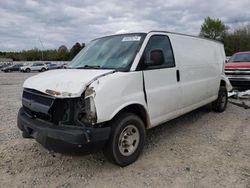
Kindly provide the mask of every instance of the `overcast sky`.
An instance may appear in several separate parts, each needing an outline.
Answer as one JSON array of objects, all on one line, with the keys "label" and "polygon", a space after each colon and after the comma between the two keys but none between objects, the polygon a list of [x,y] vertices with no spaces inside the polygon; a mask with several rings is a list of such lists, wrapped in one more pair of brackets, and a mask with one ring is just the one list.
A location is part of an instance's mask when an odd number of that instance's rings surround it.
[{"label": "overcast sky", "polygon": [[85,43],[97,37],[108,35],[123,31],[130,32],[157,30],[165,30],[196,35],[199,33],[200,27],[205,17],[219,18],[232,28],[243,25],[250,21],[250,0],[154,0],[135,0],[131,1],[125,0],[122,1],[108,0],[98,2],[94,0],[0,0],[0,51],[17,51],[30,49],[35,47],[42,49],[39,39],[40,38],[43,44],[46,49],[57,48],[64,43],[70,49],[75,42]]}]

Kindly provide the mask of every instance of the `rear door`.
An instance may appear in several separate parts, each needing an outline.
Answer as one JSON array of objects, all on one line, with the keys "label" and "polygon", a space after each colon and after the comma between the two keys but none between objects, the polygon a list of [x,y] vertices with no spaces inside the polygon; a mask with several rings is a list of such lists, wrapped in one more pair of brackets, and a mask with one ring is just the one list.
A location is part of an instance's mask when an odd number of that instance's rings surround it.
[{"label": "rear door", "polygon": [[[167,35],[152,35],[149,40],[145,48],[143,56],[144,59],[143,62],[145,64],[143,72],[144,80],[145,84],[146,98],[150,117],[152,126],[154,126],[166,121],[178,115],[178,111],[180,110],[180,85],[178,75],[178,71],[177,67],[175,63],[174,56],[171,44],[169,39]],[[164,55],[164,63],[161,65],[156,65],[148,66],[147,63],[150,62],[150,55],[153,50],[162,50]]]}]

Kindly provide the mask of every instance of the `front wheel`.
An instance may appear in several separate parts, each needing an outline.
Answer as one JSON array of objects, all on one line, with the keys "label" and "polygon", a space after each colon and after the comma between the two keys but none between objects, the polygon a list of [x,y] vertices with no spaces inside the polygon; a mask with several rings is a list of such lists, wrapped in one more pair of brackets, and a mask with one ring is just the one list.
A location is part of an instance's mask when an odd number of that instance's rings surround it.
[{"label": "front wheel", "polygon": [[32,69],[29,68],[25,69],[25,72],[29,72],[28,73],[32,71],[30,70]]},{"label": "front wheel", "polygon": [[41,72],[43,72],[47,69],[43,68],[42,67]]},{"label": "front wheel", "polygon": [[227,106],[228,99],[228,95],[227,90],[225,86],[221,86],[219,90],[218,96],[217,100],[212,103],[213,110],[217,112],[224,112]]},{"label": "front wheel", "polygon": [[145,142],[146,133],[144,124],[143,122],[137,115],[129,113],[125,113],[121,114],[117,117],[111,122],[112,126],[112,131],[110,139],[108,143],[104,149],[104,153],[107,158],[112,162],[118,165],[123,167],[128,165],[132,163],[137,160],[143,149]]}]

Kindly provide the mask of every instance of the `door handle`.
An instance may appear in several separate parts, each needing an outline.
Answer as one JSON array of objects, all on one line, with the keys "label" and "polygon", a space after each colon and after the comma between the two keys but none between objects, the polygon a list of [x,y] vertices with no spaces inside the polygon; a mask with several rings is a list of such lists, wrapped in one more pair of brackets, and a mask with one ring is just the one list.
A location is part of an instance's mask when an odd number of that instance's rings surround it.
[{"label": "door handle", "polygon": [[176,70],[176,74],[177,82],[181,81],[180,80],[180,74],[179,70]]}]

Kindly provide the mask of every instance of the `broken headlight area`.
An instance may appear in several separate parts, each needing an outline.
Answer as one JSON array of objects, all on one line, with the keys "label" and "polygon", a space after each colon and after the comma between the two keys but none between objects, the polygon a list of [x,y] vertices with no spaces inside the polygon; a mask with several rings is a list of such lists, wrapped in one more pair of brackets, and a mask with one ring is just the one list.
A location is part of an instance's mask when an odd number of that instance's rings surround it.
[{"label": "broken headlight area", "polygon": [[76,114],[75,118],[77,124],[78,122],[81,126],[83,124],[86,125],[94,125],[96,122],[97,121],[96,110],[93,97],[87,97],[89,98],[82,99],[77,101],[76,108]]},{"label": "broken headlight area", "polygon": [[94,101],[92,96],[86,98],[82,97],[76,98],[69,98],[63,99],[50,96],[37,91],[28,89],[24,89],[22,101],[24,109],[27,115],[32,118],[38,118],[43,120],[48,121],[54,124],[59,125],[63,124],[64,125],[88,126],[93,126],[96,122],[97,119],[95,106]]},{"label": "broken headlight area", "polygon": [[59,124],[64,124],[82,126],[93,126],[96,122],[97,121],[96,110],[94,102],[93,97],[89,97],[85,99],[80,97],[79,98],[69,99],[56,99],[51,109],[53,122]]}]

